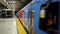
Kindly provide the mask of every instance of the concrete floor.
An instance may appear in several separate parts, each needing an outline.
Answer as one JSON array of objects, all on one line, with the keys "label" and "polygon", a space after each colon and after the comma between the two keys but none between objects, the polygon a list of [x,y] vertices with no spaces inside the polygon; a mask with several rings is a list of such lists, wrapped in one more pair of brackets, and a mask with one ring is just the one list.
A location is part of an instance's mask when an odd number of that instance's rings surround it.
[{"label": "concrete floor", "polygon": [[17,30],[16,23],[16,18],[4,18],[6,19],[0,18],[0,34],[17,34]]}]

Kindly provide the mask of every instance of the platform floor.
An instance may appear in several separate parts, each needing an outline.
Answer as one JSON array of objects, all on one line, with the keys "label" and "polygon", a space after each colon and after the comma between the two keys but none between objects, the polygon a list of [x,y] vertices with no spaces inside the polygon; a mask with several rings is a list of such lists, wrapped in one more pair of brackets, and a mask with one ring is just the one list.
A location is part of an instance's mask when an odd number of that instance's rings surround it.
[{"label": "platform floor", "polygon": [[16,19],[14,18],[0,18],[0,34],[17,34],[17,30],[16,23]]},{"label": "platform floor", "polygon": [[22,25],[18,19],[19,18],[0,18],[0,34],[27,34],[25,30]]}]

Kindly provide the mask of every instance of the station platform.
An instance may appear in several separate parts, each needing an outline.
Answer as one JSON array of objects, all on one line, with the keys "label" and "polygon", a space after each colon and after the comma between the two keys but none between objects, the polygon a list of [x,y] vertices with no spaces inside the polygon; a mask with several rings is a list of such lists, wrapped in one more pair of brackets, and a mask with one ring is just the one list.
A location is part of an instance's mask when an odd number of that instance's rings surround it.
[{"label": "station platform", "polygon": [[16,23],[16,19],[14,18],[0,18],[0,34],[17,34],[17,30]]},{"label": "station platform", "polygon": [[15,18],[0,18],[0,34],[27,34],[27,33],[24,28],[22,24],[21,23],[18,18],[14,17]]}]

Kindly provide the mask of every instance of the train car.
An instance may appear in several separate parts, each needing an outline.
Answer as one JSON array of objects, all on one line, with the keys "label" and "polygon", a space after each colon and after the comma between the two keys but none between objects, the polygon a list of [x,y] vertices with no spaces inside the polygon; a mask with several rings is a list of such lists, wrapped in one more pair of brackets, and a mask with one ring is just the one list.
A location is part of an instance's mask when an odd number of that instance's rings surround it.
[{"label": "train car", "polygon": [[[43,0],[40,1],[38,2],[38,1],[33,1],[32,3],[28,4],[29,5],[23,8],[23,11],[21,11],[21,13],[19,12],[19,16],[20,16],[19,19],[21,21],[24,28],[26,30],[27,34],[57,34],[58,33],[58,18],[59,16],[58,16],[58,13],[59,11],[58,11],[58,4],[59,2],[54,2],[52,1],[50,2],[50,4],[48,3],[48,1],[46,1],[47,3],[44,2]],[[48,3],[48,7],[46,9],[43,8],[46,6],[47,3]],[[38,5],[40,5],[38,6]],[[41,2],[41,3],[40,3]],[[44,3],[45,3],[45,4]],[[39,16],[40,16],[40,17]],[[21,17],[22,17],[22,18]],[[21,18],[21,19],[20,18]]]}]

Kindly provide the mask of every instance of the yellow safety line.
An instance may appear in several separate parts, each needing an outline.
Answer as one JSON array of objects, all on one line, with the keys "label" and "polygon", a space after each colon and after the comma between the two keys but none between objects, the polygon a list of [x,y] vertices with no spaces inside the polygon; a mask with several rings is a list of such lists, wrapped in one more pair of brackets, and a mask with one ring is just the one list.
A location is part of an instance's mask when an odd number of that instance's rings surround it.
[{"label": "yellow safety line", "polygon": [[18,29],[18,34],[27,34],[25,30],[20,22],[18,18],[17,17],[16,21]]}]

